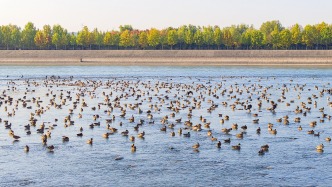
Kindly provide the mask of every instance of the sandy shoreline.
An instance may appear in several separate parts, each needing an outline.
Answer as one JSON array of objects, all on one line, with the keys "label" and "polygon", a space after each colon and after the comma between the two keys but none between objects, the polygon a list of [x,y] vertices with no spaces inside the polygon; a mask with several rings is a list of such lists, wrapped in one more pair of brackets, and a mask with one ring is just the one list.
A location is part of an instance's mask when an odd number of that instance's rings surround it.
[{"label": "sandy shoreline", "polygon": [[24,50],[20,51],[0,51],[0,66],[93,66],[97,65],[122,66],[222,66],[230,65],[253,66],[332,66],[332,51],[286,51],[282,50],[278,51],[257,51],[259,50],[251,51],[252,50],[244,51],[194,51],[196,50],[188,51],[127,51],[123,50],[115,51],[55,51]]}]

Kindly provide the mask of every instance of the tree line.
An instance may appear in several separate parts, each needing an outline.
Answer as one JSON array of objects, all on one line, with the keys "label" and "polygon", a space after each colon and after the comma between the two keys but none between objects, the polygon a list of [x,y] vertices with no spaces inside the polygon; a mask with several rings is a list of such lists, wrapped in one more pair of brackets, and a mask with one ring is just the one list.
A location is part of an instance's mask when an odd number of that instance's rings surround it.
[{"label": "tree line", "polygon": [[240,50],[252,49],[331,49],[332,45],[332,25],[324,22],[314,25],[307,25],[303,28],[300,24],[296,24],[289,28],[284,28],[278,20],[264,22],[258,30],[251,26],[244,24],[221,28],[217,26],[204,26],[184,25],[177,28],[170,27],[165,29],[160,30],[153,28],[146,30],[138,30],[129,25],[120,26],[119,30],[115,30],[103,32],[96,28],[91,31],[86,25],[79,32],[69,32],[60,25],[44,25],[42,29],[37,29],[33,23],[27,23],[23,29],[15,25],[10,24],[0,26],[0,49],[15,50],[19,49],[30,50],[34,50],[38,49],[43,50],[82,50],[86,49],[99,50],[112,50],[121,49],[142,50],[147,49],[160,50],[169,50],[176,49],[180,50],[211,49],[217,50],[226,49],[242,49]]}]

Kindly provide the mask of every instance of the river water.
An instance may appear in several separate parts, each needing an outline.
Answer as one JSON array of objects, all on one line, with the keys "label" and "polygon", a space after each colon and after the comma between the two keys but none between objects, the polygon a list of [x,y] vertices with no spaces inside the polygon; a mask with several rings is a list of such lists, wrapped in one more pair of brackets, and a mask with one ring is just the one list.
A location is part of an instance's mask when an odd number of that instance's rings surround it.
[{"label": "river water", "polygon": [[[15,116],[10,117],[6,114],[15,107],[10,105],[6,112],[4,103],[0,108],[0,119],[10,121],[15,134],[21,136],[20,141],[13,141],[3,123],[0,123],[0,186],[330,186],[332,182],[332,147],[324,138],[332,136],[331,121],[326,118],[321,123],[322,113],[318,110],[324,106],[324,114],[332,115],[328,93],[320,94],[323,89],[331,89],[332,68],[278,67],[245,67],[241,66],[213,67],[184,67],[88,66],[48,67],[0,66],[0,97],[3,92],[16,100],[26,95],[28,99],[40,97],[41,105],[46,108],[50,98],[44,94],[51,91],[58,96],[61,92],[66,96],[66,91],[77,92],[77,86],[67,85],[78,80],[85,81],[100,81],[102,85],[94,90],[94,98],[83,96],[90,107],[84,109],[83,118],[78,118],[78,108],[71,117],[76,124],[65,128],[63,120],[73,106],[69,101],[62,109],[51,108],[41,116],[37,116],[37,127],[31,127],[31,135],[25,135],[24,125],[28,125],[30,114],[38,107],[33,103],[29,103],[33,109],[22,108],[20,103]],[[103,102],[102,92],[113,92],[112,99],[124,93],[117,88],[126,80],[130,86],[143,90],[148,90],[142,85],[154,85],[163,82],[171,83],[175,85],[193,85],[196,89],[198,85],[213,89],[219,85],[223,85],[216,93],[218,98],[208,95],[206,89],[201,88],[190,99],[180,88],[164,89],[150,91],[151,101],[147,101],[148,96],[143,96],[140,107],[143,113],[128,109],[126,118],[120,118],[121,111],[115,108],[112,114],[117,117],[111,126],[118,128],[118,132],[105,139],[101,135],[107,131],[105,119],[111,118],[103,111],[108,109],[106,105],[102,105],[100,110],[92,110],[91,107]],[[180,100],[183,104],[185,99],[191,100],[201,94],[206,97],[201,106],[193,111],[191,120],[194,125],[201,123],[199,116],[206,118],[215,137],[222,142],[221,149],[216,148],[216,142],[212,142],[207,135],[208,129],[203,127],[202,132],[191,131],[191,138],[186,138],[177,134],[178,128],[184,128],[183,121],[187,120],[188,108],[180,110],[174,118],[169,118],[168,124],[175,123],[174,129],[167,128],[166,132],[160,131],[162,117],[173,112],[166,108],[167,100],[163,106],[158,97],[170,96],[170,100]],[[43,121],[48,125],[57,124],[48,140],[48,145],[55,145],[54,153],[49,152],[41,143],[40,135],[35,131]],[[258,109],[257,105],[261,93],[268,87],[267,94],[270,99],[276,101],[280,98],[283,89],[288,88],[274,113],[268,110],[269,102],[263,101],[262,108]],[[249,99],[253,106],[250,114],[245,110],[233,110],[228,106],[223,106],[222,102],[234,103],[238,99],[243,102]],[[304,116],[293,112],[300,103],[308,101],[308,96],[317,102],[317,106],[306,104],[313,109]],[[145,139],[139,139],[133,129],[139,119],[146,120],[139,132],[146,131]],[[46,76],[64,79],[64,84],[53,85],[53,87],[43,85]],[[133,153],[130,148],[132,144],[128,137],[124,137],[119,133],[127,129],[136,138],[135,143],[137,151]],[[100,125],[90,130],[88,125],[96,121],[91,118],[95,114],[100,115]],[[268,143],[271,149],[263,155],[258,155],[259,147]],[[231,128],[234,123],[239,124],[239,129],[226,134],[220,130],[224,128]],[[240,132],[243,125],[249,126],[243,139],[238,139],[235,135]],[[268,123],[273,123],[278,132],[275,136],[268,132]],[[149,109],[153,111],[154,124],[149,124],[146,113]],[[249,91],[241,94],[227,92],[237,87],[242,91],[249,87]],[[206,110],[210,106],[209,99],[219,106],[211,113]],[[289,115],[289,124],[285,125],[275,120]],[[221,125],[219,114],[227,115],[231,118]],[[323,153],[316,152],[316,146],[323,143],[325,147]],[[108,81],[121,83],[110,88],[103,85]],[[129,97],[121,103],[137,103],[134,97]],[[200,145],[199,152],[193,150],[191,146],[199,141]],[[241,143],[241,151],[232,150],[231,146]],[[307,134],[310,129],[320,133],[319,137]],[[135,124],[129,123],[127,119],[133,115],[137,119]],[[76,136],[81,126],[84,128],[82,137]],[[90,137],[95,141],[92,146],[85,143]],[[160,111],[150,109],[149,104],[157,105]],[[61,137],[65,135],[71,139],[64,144]],[[317,121],[317,126],[313,128],[308,125],[312,121]],[[28,144],[31,150],[26,154],[23,149]],[[259,126],[263,130],[259,136],[255,131]],[[226,144],[223,140],[231,137],[231,144]],[[38,83],[28,87],[25,81]],[[294,122],[294,117],[301,117],[301,122]],[[177,118],[182,118],[182,123],[174,122]],[[260,119],[258,124],[252,123],[253,119]],[[171,131],[177,132],[174,137],[169,136]],[[220,95],[223,89],[227,90],[225,96]],[[302,131],[297,130],[299,125],[303,127]],[[86,87],[90,92],[94,87]],[[235,94],[237,98],[229,98]],[[255,112],[258,117],[252,117]],[[54,118],[60,119],[55,123]],[[302,91],[297,88],[303,87]],[[120,121],[123,125],[119,126]]]}]

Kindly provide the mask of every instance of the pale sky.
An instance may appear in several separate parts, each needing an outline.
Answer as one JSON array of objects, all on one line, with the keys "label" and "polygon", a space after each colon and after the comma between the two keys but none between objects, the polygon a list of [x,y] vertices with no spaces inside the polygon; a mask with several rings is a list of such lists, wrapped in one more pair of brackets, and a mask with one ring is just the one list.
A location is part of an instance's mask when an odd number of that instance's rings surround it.
[{"label": "pale sky", "polygon": [[324,21],[332,25],[332,0],[0,0],[0,25],[15,24],[22,27],[29,21],[33,22],[39,28],[46,24],[59,24],[70,31],[79,31],[84,24],[91,29],[96,27],[103,31],[115,29],[118,29],[119,25],[129,24],[138,29],[148,29],[152,27],[160,29],[165,28],[169,26],[176,27],[186,24],[190,24],[203,26],[212,25],[210,26],[218,25],[222,27],[243,23],[249,25],[253,24],[257,29],[264,21],[275,20],[280,20],[284,27],[288,27],[297,22],[303,26],[307,24],[315,24]]}]

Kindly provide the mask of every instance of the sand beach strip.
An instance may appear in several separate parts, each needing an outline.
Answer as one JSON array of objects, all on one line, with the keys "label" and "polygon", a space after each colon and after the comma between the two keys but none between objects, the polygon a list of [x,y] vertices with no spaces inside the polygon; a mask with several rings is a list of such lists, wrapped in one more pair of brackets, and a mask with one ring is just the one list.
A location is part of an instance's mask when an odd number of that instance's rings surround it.
[{"label": "sand beach strip", "polygon": [[0,66],[60,66],[108,65],[113,66],[222,66],[227,65],[270,66],[332,66],[332,50],[180,50],[94,50],[2,50],[0,53]]}]

